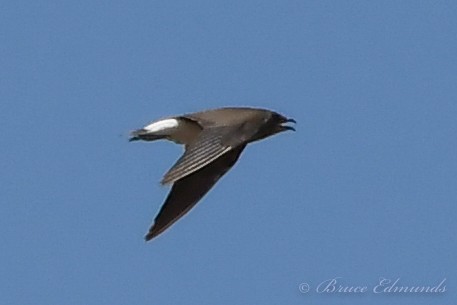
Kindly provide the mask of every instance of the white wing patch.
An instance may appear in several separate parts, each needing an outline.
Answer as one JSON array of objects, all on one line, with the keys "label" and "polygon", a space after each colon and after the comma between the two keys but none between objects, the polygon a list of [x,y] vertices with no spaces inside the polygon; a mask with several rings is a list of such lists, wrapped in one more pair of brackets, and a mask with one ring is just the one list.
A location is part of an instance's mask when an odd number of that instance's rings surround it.
[{"label": "white wing patch", "polygon": [[160,132],[178,127],[179,123],[177,119],[165,119],[163,120],[157,121],[150,124],[144,127],[143,129],[151,133],[160,133]]}]

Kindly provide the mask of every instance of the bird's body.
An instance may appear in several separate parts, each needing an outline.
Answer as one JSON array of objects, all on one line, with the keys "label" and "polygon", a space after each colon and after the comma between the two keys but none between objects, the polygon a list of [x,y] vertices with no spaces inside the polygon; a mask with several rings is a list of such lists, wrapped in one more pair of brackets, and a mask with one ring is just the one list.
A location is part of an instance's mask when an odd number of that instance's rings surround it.
[{"label": "bird's body", "polygon": [[287,130],[295,130],[291,127],[283,124],[289,122],[296,122],[275,112],[263,109],[236,107],[238,108],[221,108],[161,119],[133,132],[130,141],[137,140],[153,141],[160,139],[167,139],[176,143],[185,145],[185,151],[183,155],[165,175],[161,184],[174,184],[145,239],[150,240],[165,230],[191,209],[236,162],[247,144]]}]

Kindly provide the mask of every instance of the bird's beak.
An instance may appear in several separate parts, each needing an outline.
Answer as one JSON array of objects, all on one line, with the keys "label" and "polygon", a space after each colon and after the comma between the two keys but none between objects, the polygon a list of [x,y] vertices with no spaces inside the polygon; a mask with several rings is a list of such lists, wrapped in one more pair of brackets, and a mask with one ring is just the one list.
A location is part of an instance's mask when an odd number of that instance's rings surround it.
[{"label": "bird's beak", "polygon": [[288,123],[292,123],[296,124],[296,121],[295,120],[290,118],[285,118],[283,122],[282,121],[280,126],[283,132],[284,131],[289,130],[296,131],[294,127],[286,125],[282,125]]}]

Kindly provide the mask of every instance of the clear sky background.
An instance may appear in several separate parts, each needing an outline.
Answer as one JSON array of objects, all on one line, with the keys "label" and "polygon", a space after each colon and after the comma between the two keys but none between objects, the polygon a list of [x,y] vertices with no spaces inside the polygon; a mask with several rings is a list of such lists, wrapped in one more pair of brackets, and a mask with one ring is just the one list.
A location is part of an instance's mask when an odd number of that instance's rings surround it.
[{"label": "clear sky background", "polygon": [[[0,4],[0,180],[1,199],[0,212],[0,305],[153,304],[452,304],[457,298],[457,136],[457,1],[259,1],[172,0],[164,1],[11,1]],[[297,133],[285,133],[247,147],[238,163],[188,215],[150,244],[142,239],[169,190],[159,185],[160,178],[180,155],[182,148],[167,142],[128,143],[128,132],[160,117],[229,105],[265,107],[297,119]],[[400,279],[400,286],[433,286],[446,279],[446,292],[431,294],[371,293],[380,278]],[[316,293],[317,284],[336,277],[343,286],[368,286],[368,292],[360,294]],[[308,294],[299,291],[301,282],[311,285]]]}]

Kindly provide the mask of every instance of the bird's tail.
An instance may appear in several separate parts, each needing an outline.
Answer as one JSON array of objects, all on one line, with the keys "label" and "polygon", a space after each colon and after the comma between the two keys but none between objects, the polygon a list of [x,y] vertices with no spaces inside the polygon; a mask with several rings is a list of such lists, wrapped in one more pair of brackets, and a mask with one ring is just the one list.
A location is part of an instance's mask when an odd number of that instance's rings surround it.
[{"label": "bird's tail", "polygon": [[131,131],[129,140],[130,142],[133,141],[141,140],[148,141],[153,141],[162,139],[166,138],[166,135],[155,134],[145,129],[138,129],[138,130]]}]

